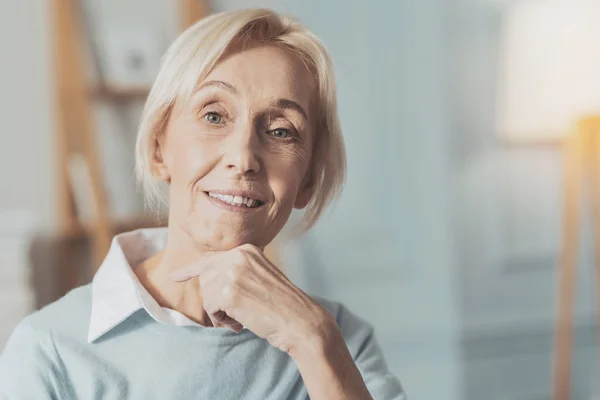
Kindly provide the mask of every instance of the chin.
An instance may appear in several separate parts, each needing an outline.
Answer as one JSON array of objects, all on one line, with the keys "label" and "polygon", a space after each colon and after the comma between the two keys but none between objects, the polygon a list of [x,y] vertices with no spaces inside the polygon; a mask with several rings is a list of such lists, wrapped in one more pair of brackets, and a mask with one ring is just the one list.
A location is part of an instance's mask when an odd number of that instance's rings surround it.
[{"label": "chin", "polygon": [[224,238],[210,242],[210,246],[213,250],[222,251],[227,251],[248,243],[255,244],[250,240],[240,237],[234,237],[232,238]]},{"label": "chin", "polygon": [[216,251],[226,251],[245,244],[251,244],[261,248],[265,246],[264,242],[265,238],[254,230],[251,230],[246,232],[242,229],[236,229],[232,228],[222,229],[209,229],[203,228],[197,229],[193,229],[190,235],[195,242]]}]

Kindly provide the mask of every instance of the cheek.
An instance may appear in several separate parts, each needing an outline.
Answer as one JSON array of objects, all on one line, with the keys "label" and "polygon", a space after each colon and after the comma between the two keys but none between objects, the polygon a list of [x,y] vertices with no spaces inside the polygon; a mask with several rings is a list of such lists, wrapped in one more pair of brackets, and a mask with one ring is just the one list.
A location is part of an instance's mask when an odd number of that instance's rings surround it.
[{"label": "cheek", "polygon": [[273,159],[268,167],[269,175],[272,187],[275,194],[282,201],[293,203],[298,192],[304,180],[309,165],[310,159],[308,152],[304,151],[295,151],[291,149],[281,149]]},{"label": "cheek", "polygon": [[198,138],[190,140],[182,141],[174,153],[173,163],[174,167],[172,173],[172,182],[181,185],[189,186],[208,172],[214,163],[214,158],[216,153],[216,144],[208,140],[202,140]]}]

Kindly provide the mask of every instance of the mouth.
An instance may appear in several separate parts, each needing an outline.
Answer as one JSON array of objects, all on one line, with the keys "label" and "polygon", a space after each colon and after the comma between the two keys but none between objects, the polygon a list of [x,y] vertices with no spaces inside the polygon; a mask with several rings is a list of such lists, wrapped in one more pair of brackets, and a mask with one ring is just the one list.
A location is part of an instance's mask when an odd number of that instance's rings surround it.
[{"label": "mouth", "polygon": [[256,209],[264,205],[264,201],[263,201],[248,193],[239,192],[237,193],[232,192],[230,193],[226,193],[210,191],[203,192],[210,198],[215,201],[223,205],[232,207],[236,207],[242,210]]}]

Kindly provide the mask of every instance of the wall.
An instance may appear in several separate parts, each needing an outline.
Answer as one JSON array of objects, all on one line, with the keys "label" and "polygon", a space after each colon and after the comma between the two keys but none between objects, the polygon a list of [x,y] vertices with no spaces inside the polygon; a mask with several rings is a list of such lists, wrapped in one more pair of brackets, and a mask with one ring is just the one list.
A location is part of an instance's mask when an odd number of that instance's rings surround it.
[{"label": "wall", "polygon": [[0,5],[0,46],[5,50],[0,67],[0,85],[3,89],[0,95],[0,119],[2,123],[0,154],[0,211],[19,211],[20,215],[27,214],[41,225],[46,227],[52,224],[54,208],[54,194],[52,189],[54,174],[52,167],[51,144],[51,133],[55,123],[52,118],[51,101],[49,46],[48,1],[2,1]]},{"label": "wall", "polygon": [[54,205],[52,157],[50,152],[52,127],[54,123],[51,117],[49,76],[47,3],[43,1],[0,1],[0,45],[5,51],[0,66],[0,120],[2,124],[0,152],[0,305],[0,350],[4,344],[13,328],[32,308],[33,303],[32,292],[28,285],[27,252],[27,243],[33,227],[44,229],[52,225]]},{"label": "wall", "polygon": [[[461,321],[457,298],[459,290],[452,234],[450,113],[446,83],[446,3],[442,0],[361,2],[357,0],[333,2],[277,0],[249,1],[215,1],[217,10],[246,6],[264,6],[294,13],[322,38],[334,58],[339,86],[340,113],[348,147],[349,176],[345,194],[335,208],[312,233],[288,248],[287,259],[290,272],[301,286],[310,292],[340,301],[373,324],[392,370],[401,378],[411,398],[436,399],[462,399],[462,376],[459,350]],[[2,2],[0,11],[6,31],[1,40],[19,37],[19,44],[0,78],[9,90],[2,101],[11,108],[1,108],[8,127],[3,137],[6,141],[0,163],[2,190],[0,210],[22,209],[35,217],[39,227],[51,227],[54,219],[53,167],[51,153],[52,115],[48,51],[48,2]],[[98,19],[95,29],[101,30],[125,24],[152,26],[167,38],[176,31],[175,16],[167,0],[119,2],[113,1],[87,2]]]},{"label": "wall", "polygon": [[[460,305],[463,321],[462,352],[465,368],[465,399],[536,399],[551,398],[554,336],[557,298],[557,269],[560,253],[562,166],[561,148],[521,148],[501,143],[495,128],[496,70],[499,59],[500,32],[503,14],[510,2],[483,2],[456,0],[450,22],[452,97],[457,100],[452,103],[454,142],[452,153],[453,186],[456,221],[454,226],[460,275],[461,298]],[[577,296],[575,314],[575,334],[573,388],[573,399],[589,399],[598,394],[596,332],[594,315],[595,297],[589,219],[584,215],[582,256],[578,265]]]},{"label": "wall", "polygon": [[344,195],[331,214],[294,248],[288,259],[298,281],[310,292],[339,300],[373,324],[392,369],[402,380],[410,397],[429,399],[462,399],[462,373],[459,349],[461,320],[458,307],[458,273],[453,251],[451,198],[450,121],[446,76],[446,48],[445,1],[393,2],[372,2],[346,1],[343,6],[320,2],[316,13],[317,2],[296,3],[289,7],[322,38],[332,53],[336,67],[340,98],[340,113],[349,155],[349,176]]}]

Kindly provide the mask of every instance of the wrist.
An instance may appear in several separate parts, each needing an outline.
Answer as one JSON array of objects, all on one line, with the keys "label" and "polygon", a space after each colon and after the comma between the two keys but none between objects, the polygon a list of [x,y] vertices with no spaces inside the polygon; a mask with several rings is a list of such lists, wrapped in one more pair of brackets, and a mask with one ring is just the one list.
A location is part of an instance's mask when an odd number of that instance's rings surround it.
[{"label": "wrist", "polygon": [[332,345],[341,341],[343,344],[343,338],[334,317],[326,310],[322,309],[302,328],[293,330],[293,339],[289,347],[288,355],[298,363],[304,359],[313,360],[317,357],[325,357],[327,350],[332,348]]}]

